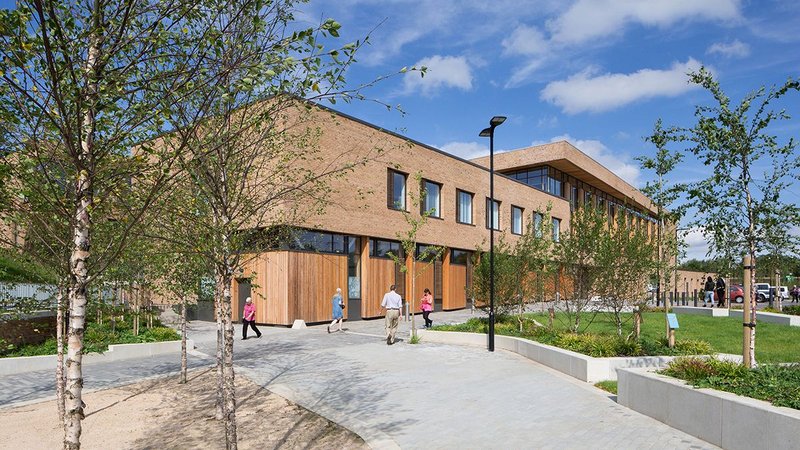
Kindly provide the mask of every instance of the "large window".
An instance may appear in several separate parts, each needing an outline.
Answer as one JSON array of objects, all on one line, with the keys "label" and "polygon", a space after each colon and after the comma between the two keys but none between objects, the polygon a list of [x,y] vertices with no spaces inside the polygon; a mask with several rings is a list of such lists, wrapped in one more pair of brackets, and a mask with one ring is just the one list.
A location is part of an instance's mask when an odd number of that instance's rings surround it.
[{"label": "large window", "polygon": [[421,213],[428,211],[431,212],[430,216],[432,217],[441,218],[441,185],[437,183],[426,180],[422,180],[422,188],[424,191],[424,196],[421,208]]},{"label": "large window", "polygon": [[553,241],[555,242],[559,242],[560,238],[560,226],[561,220],[557,218],[553,218],[552,221],[552,229],[553,227],[552,233]]},{"label": "large window", "polygon": [[457,249],[451,249],[451,259],[449,263],[457,265],[468,265],[469,259],[471,256],[471,252]]},{"label": "large window", "polygon": [[441,260],[441,248],[434,246],[422,244],[418,244],[416,250],[415,258],[420,261],[430,262],[434,260]]},{"label": "large window", "polygon": [[399,242],[377,239],[370,239],[370,257],[386,258],[390,258],[390,252],[394,255],[402,258],[402,249]]},{"label": "large window", "polygon": [[521,235],[523,232],[523,209],[519,207],[511,205],[511,232],[514,234]]},{"label": "large window", "polygon": [[532,224],[534,236],[538,238],[542,238],[542,231],[543,215],[538,212],[534,212],[532,216],[533,218],[533,224]]},{"label": "large window", "polygon": [[507,173],[508,176],[527,184],[535,188],[563,198],[562,187],[562,173],[555,169],[545,166],[535,168],[528,169]]},{"label": "large window", "polygon": [[392,209],[401,210],[406,210],[406,183],[407,175],[390,169],[388,170],[387,193],[387,206]]},{"label": "large window", "polygon": [[348,245],[348,299],[361,298],[360,259],[359,255],[360,249],[360,239],[356,237],[348,237],[347,241]]},{"label": "large window", "polygon": [[492,228],[495,230],[500,230],[500,202],[496,200],[493,202],[488,197],[486,200],[486,228]]},{"label": "large window", "polygon": [[473,194],[465,191],[457,190],[456,219],[458,223],[467,224],[473,224],[472,204],[473,198]]},{"label": "large window", "polygon": [[347,241],[349,237],[344,235],[326,232],[302,230],[297,230],[292,232],[289,238],[282,247],[292,250],[297,250],[312,251],[324,253],[329,253],[344,254],[346,250]]}]

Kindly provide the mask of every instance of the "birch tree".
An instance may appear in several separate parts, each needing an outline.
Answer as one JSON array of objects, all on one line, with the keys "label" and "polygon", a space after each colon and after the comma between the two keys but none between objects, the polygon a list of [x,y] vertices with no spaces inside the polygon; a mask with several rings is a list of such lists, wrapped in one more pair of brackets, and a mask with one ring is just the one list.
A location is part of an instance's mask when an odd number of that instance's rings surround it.
[{"label": "birch tree", "polygon": [[[14,10],[0,10],[0,118],[13,162],[26,159],[42,163],[55,151],[64,169],[61,173],[47,175],[43,190],[65,187],[71,194],[57,198],[58,218],[68,224],[69,262],[67,293],[70,314],[66,376],[64,449],[80,449],[81,423],[84,416],[82,360],[88,287],[121,252],[132,228],[169,179],[173,155],[160,152],[158,147],[140,144],[170,128],[162,113],[169,108],[165,93],[190,95],[193,87],[187,80],[202,84],[210,82],[198,69],[208,45],[208,19],[201,2],[100,0],[72,3],[46,0],[18,1]],[[118,219],[122,232],[97,246],[101,226],[109,216]],[[15,171],[13,176],[27,177],[27,173]],[[177,53],[193,57],[175,59]],[[133,147],[137,147],[136,157],[131,157]],[[47,173],[51,168],[40,166]]]},{"label": "birch tree", "polygon": [[768,130],[778,122],[791,119],[787,111],[773,109],[783,98],[800,90],[800,81],[790,78],[784,83],[768,90],[763,87],[744,96],[738,104],[733,104],[711,73],[701,67],[700,71],[689,74],[690,81],[703,87],[714,98],[712,106],[700,105],[695,107],[696,124],[690,128],[679,128],[681,134],[676,138],[688,142],[689,149],[710,172],[710,176],[687,186],[688,200],[697,207],[699,213],[691,225],[700,227],[709,241],[710,253],[727,256],[744,253],[752,259],[751,286],[746,307],[750,309],[752,324],[746,326],[744,332],[750,334],[750,359],[744,362],[749,366],[755,366],[756,257],[770,240],[783,243],[793,249],[797,248],[797,237],[790,234],[788,225],[800,212],[797,203],[789,199],[783,191],[798,179],[800,171],[800,155],[796,152],[797,142],[792,138],[781,140]]}]

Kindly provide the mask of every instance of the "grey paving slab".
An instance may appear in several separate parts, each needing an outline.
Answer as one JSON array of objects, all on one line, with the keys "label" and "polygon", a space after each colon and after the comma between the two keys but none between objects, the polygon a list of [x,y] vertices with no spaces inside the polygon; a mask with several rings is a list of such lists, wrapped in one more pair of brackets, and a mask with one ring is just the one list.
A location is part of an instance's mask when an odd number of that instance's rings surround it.
[{"label": "grey paving slab", "polygon": [[[709,444],[621,406],[593,387],[514,354],[503,351],[489,353],[485,349],[425,343],[410,345],[407,339],[388,347],[383,339],[383,320],[346,323],[347,332],[328,334],[324,325],[298,330],[276,327],[261,327],[263,338],[235,342],[235,357],[238,371],[254,381],[356,432],[375,448],[472,448],[491,449],[525,448],[660,449],[715,448]],[[178,371],[180,361],[174,356],[162,356],[86,367],[86,389],[106,387]],[[48,372],[0,377],[0,405],[52,396],[54,375]],[[207,356],[189,358],[194,367],[212,364],[215,345],[214,324],[194,322],[190,334],[199,351]],[[469,311],[434,314],[436,322],[461,321],[472,315]],[[399,336],[407,337],[410,324],[403,322]]]}]

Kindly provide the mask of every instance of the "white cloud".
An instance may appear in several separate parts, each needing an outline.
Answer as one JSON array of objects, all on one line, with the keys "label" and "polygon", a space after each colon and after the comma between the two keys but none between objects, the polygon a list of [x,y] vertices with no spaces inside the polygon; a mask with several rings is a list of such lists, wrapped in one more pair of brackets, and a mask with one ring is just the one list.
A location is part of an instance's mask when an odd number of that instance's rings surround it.
[{"label": "white cloud", "polygon": [[489,149],[487,145],[474,142],[451,142],[443,145],[439,148],[443,151],[467,160],[476,158],[488,155]]},{"label": "white cloud", "polygon": [[548,43],[543,33],[535,27],[529,27],[522,24],[514,30],[511,35],[502,41],[502,45],[504,49],[503,53],[506,55],[540,55],[546,53],[548,49]]},{"label": "white cloud", "polygon": [[694,259],[703,260],[708,258],[709,245],[700,228],[691,228],[691,229],[683,231],[681,236],[683,239],[686,246],[685,249],[686,254],[684,260]]},{"label": "white cloud", "polygon": [[750,52],[750,46],[738,40],[727,43],[714,43],[706,51],[707,54],[718,54],[724,57],[733,58],[743,58],[749,56]]},{"label": "white cloud", "polygon": [[630,156],[618,151],[613,151],[601,142],[597,140],[582,140],[573,138],[568,134],[563,135],[556,136],[547,141],[534,141],[531,145],[538,145],[560,141],[567,141],[624,180],[633,186],[638,186],[640,171],[638,165],[630,162]]},{"label": "white cloud", "polygon": [[548,22],[548,28],[551,32],[553,40],[557,42],[577,44],[611,35],[623,33],[626,25],[637,24],[648,26],[667,27],[684,20],[700,20],[727,21],[740,19],[740,0],[652,0],[648,1],[634,0],[579,0],[573,4],[559,17]]},{"label": "white cloud", "polygon": [[405,75],[403,80],[404,86],[404,93],[409,94],[416,91],[420,91],[424,95],[433,95],[438,89],[443,88],[452,87],[464,90],[471,90],[473,78],[471,68],[465,57],[442,56],[435,55],[420,60],[414,65],[417,67],[425,66],[428,70],[424,77],[421,77],[419,73],[412,72]]},{"label": "white cloud", "polygon": [[565,112],[571,114],[582,112],[598,112],[614,109],[642,99],[657,97],[674,97],[698,87],[688,82],[687,72],[698,70],[701,64],[692,57],[684,63],[676,62],[668,70],[643,69],[630,74],[617,73],[613,74],[608,73],[595,76],[596,70],[589,68],[564,80],[551,82],[540,92],[540,98],[558,106]]}]

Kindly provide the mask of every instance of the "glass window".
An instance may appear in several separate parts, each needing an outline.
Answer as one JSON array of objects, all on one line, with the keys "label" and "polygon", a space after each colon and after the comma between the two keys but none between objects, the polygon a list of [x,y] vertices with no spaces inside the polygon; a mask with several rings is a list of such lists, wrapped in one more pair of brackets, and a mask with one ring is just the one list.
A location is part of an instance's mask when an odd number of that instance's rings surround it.
[{"label": "glass window", "polygon": [[471,252],[462,250],[452,249],[451,252],[451,264],[462,265],[467,265],[470,257],[471,257]]},{"label": "glass window", "polygon": [[559,242],[560,236],[560,226],[561,220],[557,218],[553,218],[552,221],[553,230],[552,231],[553,241],[555,242]]},{"label": "glass window", "polygon": [[392,209],[402,210],[406,210],[406,181],[407,175],[403,173],[390,170],[388,172],[387,203],[387,206]]},{"label": "glass window", "polygon": [[419,261],[434,261],[434,256],[438,256],[435,259],[440,261],[441,257],[441,254],[438,254],[440,249],[430,245],[418,244],[417,246],[415,258]]},{"label": "glass window", "polygon": [[402,258],[402,251],[399,242],[377,239],[370,239],[370,255],[373,257],[386,258],[390,258],[389,253],[391,253]]},{"label": "glass window", "polygon": [[423,180],[424,198],[422,205],[422,212],[430,211],[430,216],[439,218],[441,217],[440,198],[441,185],[427,180]]},{"label": "glass window", "polygon": [[305,230],[296,230],[291,234],[289,238],[281,247],[286,249],[293,250],[313,251],[315,252],[344,254],[347,250],[348,242],[356,239],[345,235],[326,232]]},{"label": "glass window", "polygon": [[534,236],[538,238],[542,238],[542,229],[543,215],[538,212],[533,212],[533,228]]},{"label": "glass window", "polygon": [[457,202],[456,206],[457,210],[457,222],[465,224],[473,224],[472,205],[473,194],[461,190],[457,190]]},{"label": "glass window", "polygon": [[492,228],[496,230],[500,230],[500,202],[495,200],[492,205],[490,198],[486,198],[486,228]]},{"label": "glass window", "polygon": [[523,209],[512,205],[511,210],[511,233],[521,235],[523,231]]},{"label": "glass window", "polygon": [[356,237],[347,237],[348,251],[348,298],[361,298],[360,267],[360,257],[359,253],[360,245],[360,239]]}]

